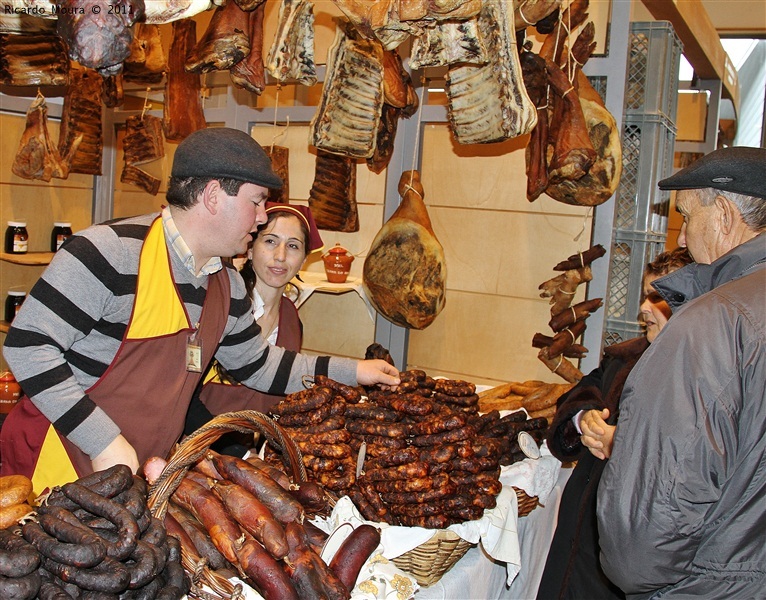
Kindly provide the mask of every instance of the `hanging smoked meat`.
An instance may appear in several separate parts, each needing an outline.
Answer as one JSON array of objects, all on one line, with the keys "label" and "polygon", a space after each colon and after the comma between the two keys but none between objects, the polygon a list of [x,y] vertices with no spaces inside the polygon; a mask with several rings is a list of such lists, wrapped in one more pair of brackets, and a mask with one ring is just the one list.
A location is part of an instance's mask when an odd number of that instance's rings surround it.
[{"label": "hanging smoked meat", "polygon": [[102,76],[93,70],[82,68],[70,68],[70,83],[64,98],[58,147],[62,156],[69,156],[77,139],[81,136],[82,140],[73,155],[70,172],[97,175],[101,175],[103,148],[102,113]]},{"label": "hanging smoked meat", "polygon": [[265,72],[263,60],[263,23],[265,12],[265,4],[260,4],[258,7],[248,13],[248,44],[250,48],[249,54],[230,68],[230,77],[234,84],[253,93],[260,95],[265,88],[266,84]]},{"label": "hanging smoked meat", "polygon": [[283,186],[279,189],[270,189],[268,200],[274,202],[289,203],[289,149],[286,147],[274,145],[266,149],[271,161],[273,171],[283,180]]},{"label": "hanging smoked meat", "polygon": [[50,181],[52,177],[67,179],[70,170],[69,163],[72,155],[80,144],[81,136],[75,140],[70,149],[70,153],[62,158],[57,148],[53,143],[47,128],[47,105],[43,96],[39,93],[27,110],[26,124],[12,167],[12,172],[18,176],[26,179]]},{"label": "hanging smoked meat", "polygon": [[125,164],[121,176],[121,181],[137,186],[153,195],[157,194],[161,183],[159,179],[142,170],[138,166],[157,160],[165,155],[162,133],[162,122],[160,118],[144,114],[146,115],[131,115],[126,120],[126,133],[123,142]]},{"label": "hanging smoked meat", "polygon": [[167,69],[167,65],[161,39],[159,26],[151,24],[139,23],[136,27],[136,32],[132,41],[130,54],[124,62],[123,76],[125,81],[142,84],[156,84],[161,82]]},{"label": "hanging smoked meat", "polygon": [[103,78],[101,99],[105,107],[112,108],[122,105],[124,98],[124,92],[122,74],[107,76]]},{"label": "hanging smoked meat", "polygon": [[54,33],[22,34],[0,34],[0,83],[9,85],[28,86],[66,85],[68,81],[69,60],[65,45],[59,36]]},{"label": "hanging smoked meat", "polygon": [[200,93],[201,89],[200,76],[195,73],[190,73],[185,70],[186,57],[196,40],[196,22],[190,18],[172,22],[173,34],[169,56],[167,78],[166,78],[163,123],[166,141],[179,142],[192,133],[207,126],[204,115]]},{"label": "hanging smoked meat", "polygon": [[61,0],[57,26],[58,33],[67,45],[70,58],[86,67],[95,69],[105,76],[121,72],[123,62],[129,55],[133,35],[131,27],[135,22],[143,19],[145,8],[144,0]]},{"label": "hanging smoked meat", "polygon": [[266,69],[279,83],[291,80],[296,81],[304,85],[310,86],[315,84],[317,80],[314,58],[314,24],[313,3],[308,0],[282,0],[279,11],[279,26],[267,58]]},{"label": "hanging smoked meat", "polygon": [[395,324],[414,329],[423,329],[431,324],[444,307],[446,299],[446,263],[442,246],[434,234],[424,201],[424,191],[417,171],[405,171],[401,176],[398,189],[403,201],[374,238],[363,268],[363,286],[368,297],[378,312]]},{"label": "hanging smoked meat", "polygon": [[356,197],[356,164],[353,159],[323,151],[317,150],[315,177],[309,195],[309,204],[318,228],[334,231],[349,232],[355,232],[359,230],[359,224]]},{"label": "hanging smoked meat", "polygon": [[250,42],[248,20],[248,13],[242,10],[236,2],[231,1],[225,5],[217,7],[203,36],[188,56],[186,63],[186,69],[191,72],[202,73],[218,70],[228,70],[244,58],[250,53]]}]

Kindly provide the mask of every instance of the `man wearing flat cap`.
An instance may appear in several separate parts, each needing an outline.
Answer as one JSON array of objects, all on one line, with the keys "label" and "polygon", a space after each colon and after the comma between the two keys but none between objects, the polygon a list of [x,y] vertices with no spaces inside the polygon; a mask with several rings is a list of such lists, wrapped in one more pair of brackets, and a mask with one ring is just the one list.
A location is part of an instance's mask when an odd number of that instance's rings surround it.
[{"label": "man wearing flat cap", "polygon": [[71,237],[55,255],[14,320],[6,338],[4,356],[26,394],[6,419],[0,435],[1,473],[24,474],[32,478],[35,492],[123,463],[135,472],[149,456],[166,456],[181,435],[191,395],[213,357],[238,381],[260,391],[281,395],[303,389],[302,376],[322,374],[346,384],[398,384],[398,371],[384,361],[362,361],[325,357],[310,357],[269,345],[260,334],[243,281],[235,269],[220,259],[245,253],[256,225],[266,222],[265,205],[269,189],[283,186],[262,147],[246,133],[228,128],[206,128],[189,135],[176,150],[166,197],[168,204],[160,213],[123,219],[90,227]]},{"label": "man wearing flat cap", "polygon": [[661,189],[677,190],[676,205],[684,220],[677,243],[688,248],[696,262],[655,281],[653,285],[672,307],[674,315],[631,373],[624,387],[613,451],[598,489],[598,518],[602,565],[607,576],[632,598],[763,598],[766,593],[766,204],[766,148],[731,147],[715,151],[658,184]]}]

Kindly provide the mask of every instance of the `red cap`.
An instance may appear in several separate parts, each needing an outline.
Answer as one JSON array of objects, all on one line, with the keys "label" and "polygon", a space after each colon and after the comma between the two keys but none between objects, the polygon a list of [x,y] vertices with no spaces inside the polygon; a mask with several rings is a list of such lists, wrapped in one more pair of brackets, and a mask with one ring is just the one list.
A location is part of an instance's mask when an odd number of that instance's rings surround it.
[{"label": "red cap", "polygon": [[308,247],[308,253],[313,252],[322,248],[323,243],[310,208],[306,206],[272,202],[268,201],[266,205],[265,213],[269,214],[280,211],[295,215],[304,222],[309,232]]}]

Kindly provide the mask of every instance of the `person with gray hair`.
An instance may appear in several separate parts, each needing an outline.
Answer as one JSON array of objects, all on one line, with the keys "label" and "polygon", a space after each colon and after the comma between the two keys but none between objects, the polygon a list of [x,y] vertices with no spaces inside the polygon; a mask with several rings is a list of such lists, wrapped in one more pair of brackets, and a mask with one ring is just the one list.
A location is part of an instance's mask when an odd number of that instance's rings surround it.
[{"label": "person with gray hair", "polygon": [[598,528],[601,545],[601,563],[605,574],[631,598],[763,598],[766,583],[766,261],[766,148],[733,147],[716,150],[658,184],[661,189],[677,190],[676,205],[684,220],[677,242],[688,249],[696,262],[655,281],[653,287],[673,308],[673,317],[631,372],[623,390],[620,420],[615,434],[613,450],[598,488]]}]

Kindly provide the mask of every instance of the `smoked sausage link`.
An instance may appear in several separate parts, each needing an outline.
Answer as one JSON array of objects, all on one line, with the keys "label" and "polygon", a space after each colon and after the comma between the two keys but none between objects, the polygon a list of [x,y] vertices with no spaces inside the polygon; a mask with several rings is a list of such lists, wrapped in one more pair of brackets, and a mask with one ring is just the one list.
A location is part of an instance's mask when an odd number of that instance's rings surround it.
[{"label": "smoked sausage link", "polygon": [[11,527],[13,528],[0,529],[0,576],[9,577],[22,577],[27,575],[33,571],[39,566],[40,558],[38,551],[20,535],[20,527]]},{"label": "smoked sausage link", "polygon": [[379,545],[381,540],[380,531],[374,526],[367,524],[362,524],[357,527],[343,542],[331,560],[329,567],[334,572],[349,591],[353,590],[362,567]]},{"label": "smoked sausage link", "polygon": [[243,544],[236,550],[240,566],[244,572],[253,582],[266,600],[299,600],[298,593],[284,569],[259,542],[250,536],[246,536]]}]

